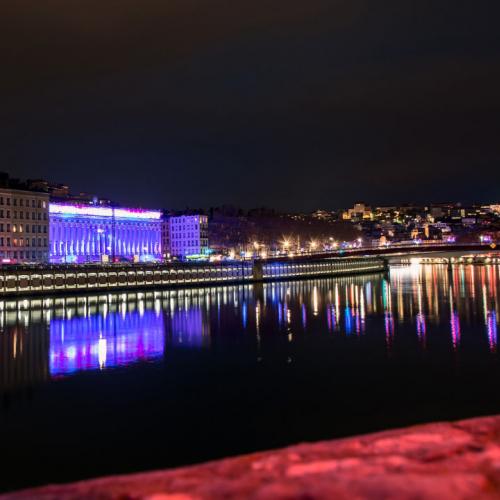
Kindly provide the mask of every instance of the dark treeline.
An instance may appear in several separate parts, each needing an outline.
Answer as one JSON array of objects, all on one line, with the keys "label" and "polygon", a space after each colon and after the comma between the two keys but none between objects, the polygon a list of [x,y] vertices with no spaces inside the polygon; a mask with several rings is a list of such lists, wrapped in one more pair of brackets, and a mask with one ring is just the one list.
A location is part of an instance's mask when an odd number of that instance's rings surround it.
[{"label": "dark treeline", "polygon": [[232,247],[243,246],[255,241],[270,246],[278,245],[285,239],[290,240],[290,244],[295,246],[298,240],[302,246],[307,246],[309,242],[313,240],[323,241],[331,239],[345,241],[352,240],[358,237],[360,233],[352,224],[337,220],[333,218],[325,220],[316,218],[311,214],[284,214],[268,208],[258,208],[247,210],[231,207],[223,207],[221,208],[212,208],[206,212],[209,217],[209,223],[210,245],[214,247]]}]

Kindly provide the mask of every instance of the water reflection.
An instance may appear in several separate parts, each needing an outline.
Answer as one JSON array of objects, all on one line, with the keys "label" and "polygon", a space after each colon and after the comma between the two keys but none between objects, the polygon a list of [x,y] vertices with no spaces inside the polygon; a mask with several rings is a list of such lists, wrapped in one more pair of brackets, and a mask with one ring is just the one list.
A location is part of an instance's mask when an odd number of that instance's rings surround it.
[{"label": "water reflection", "polygon": [[119,366],[142,360],[157,358],[163,355],[164,347],[164,332],[163,315],[151,310],[115,311],[109,314],[104,306],[105,311],[101,311],[93,315],[79,316],[68,318],[56,318],[50,321],[50,328],[49,369],[51,375],[69,374],[76,371]]},{"label": "water reflection", "polygon": [[[0,302],[0,390],[5,392],[85,370],[101,370],[140,362],[161,360],[171,350],[185,348],[208,349],[214,338],[251,334],[257,352],[256,359],[260,362],[264,356],[262,349],[266,336],[284,333],[288,343],[293,344],[298,335],[316,333],[356,338],[377,337],[381,332],[385,350],[392,356],[398,336],[415,337],[417,350],[428,350],[430,337],[448,335],[450,350],[457,352],[463,348],[463,338],[465,334],[483,338],[487,349],[494,354],[497,350],[499,265],[464,265],[448,268],[439,264],[391,268],[390,276],[374,275],[316,280],[171,291],[95,295],[86,297],[52,298]],[[286,360],[291,363],[292,357],[286,352]]]}]

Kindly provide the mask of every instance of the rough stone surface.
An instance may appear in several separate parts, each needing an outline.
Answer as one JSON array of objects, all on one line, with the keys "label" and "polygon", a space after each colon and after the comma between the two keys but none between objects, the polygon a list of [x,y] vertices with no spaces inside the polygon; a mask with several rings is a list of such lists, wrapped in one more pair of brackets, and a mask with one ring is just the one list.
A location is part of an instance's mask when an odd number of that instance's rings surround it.
[{"label": "rough stone surface", "polygon": [[74,500],[78,499],[127,500],[190,500],[247,498],[256,500],[373,499],[483,499],[500,498],[500,415],[451,423],[438,423],[326,442],[298,445],[279,450],[259,453],[177,469],[103,478],[62,485],[49,486],[3,495],[2,499]]}]

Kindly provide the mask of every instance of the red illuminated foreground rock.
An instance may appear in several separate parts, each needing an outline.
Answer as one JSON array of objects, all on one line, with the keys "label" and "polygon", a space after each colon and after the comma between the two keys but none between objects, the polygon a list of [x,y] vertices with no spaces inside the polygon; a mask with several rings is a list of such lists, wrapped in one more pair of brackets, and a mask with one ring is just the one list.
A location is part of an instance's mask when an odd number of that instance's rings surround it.
[{"label": "red illuminated foreground rock", "polygon": [[487,499],[500,497],[500,416],[449,423],[431,424],[334,441],[299,445],[280,450],[253,454],[180,469],[111,477],[57,486],[49,486],[6,495],[9,499],[109,499],[188,500],[248,498],[261,500],[292,499],[361,499],[366,498],[389,499]]}]

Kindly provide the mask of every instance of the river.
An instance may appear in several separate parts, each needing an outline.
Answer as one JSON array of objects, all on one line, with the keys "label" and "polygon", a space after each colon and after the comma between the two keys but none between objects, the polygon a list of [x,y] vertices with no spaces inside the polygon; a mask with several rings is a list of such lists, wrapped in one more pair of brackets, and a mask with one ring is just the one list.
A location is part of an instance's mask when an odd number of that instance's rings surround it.
[{"label": "river", "polygon": [[2,460],[1,491],[55,482],[63,482],[98,476],[176,466],[302,442],[329,439],[423,422],[500,413],[498,338],[500,265],[469,266],[411,265],[391,268],[388,276],[383,274],[239,286],[71,297],[55,297],[0,301],[0,432]]}]

